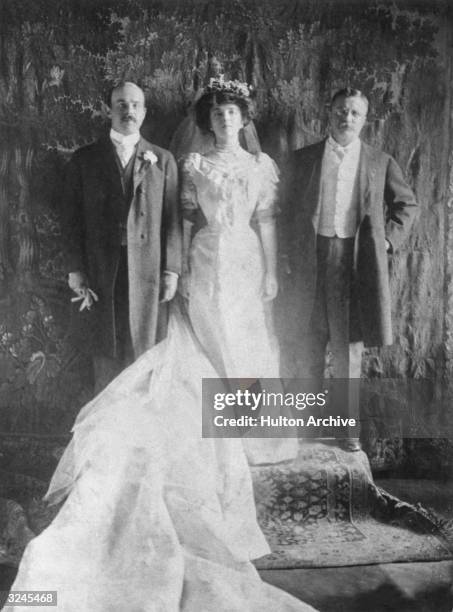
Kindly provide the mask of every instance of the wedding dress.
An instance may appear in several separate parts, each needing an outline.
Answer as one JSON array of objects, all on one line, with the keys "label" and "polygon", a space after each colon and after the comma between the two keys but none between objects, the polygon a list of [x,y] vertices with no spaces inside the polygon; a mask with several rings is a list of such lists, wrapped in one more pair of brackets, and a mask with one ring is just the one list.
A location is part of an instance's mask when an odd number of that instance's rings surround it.
[{"label": "wedding dress", "polygon": [[[269,323],[269,311],[260,297],[263,265],[260,242],[251,224],[273,214],[277,176],[272,160],[263,154],[231,157],[230,152],[217,151],[207,158],[193,153],[184,162],[182,199],[185,215],[192,218],[201,213],[205,224],[196,234],[191,245],[188,314],[183,299],[173,300],[167,338],[142,356],[81,411],[73,429],[73,437],[58,465],[47,494],[49,502],[64,502],[53,523],[27,546],[12,590],[57,590],[58,612],[307,612],[313,608],[262,581],[250,560],[271,552],[257,523],[250,472],[241,439],[201,439],[201,387],[203,378],[278,376],[278,351]],[[294,445],[272,440],[257,441],[251,452],[280,460],[294,453]]]},{"label": "wedding dress", "polygon": [[193,239],[190,252],[190,286],[189,317],[197,336],[218,373],[228,378],[275,378],[279,376],[279,359],[278,346],[272,331],[269,307],[262,299],[263,257],[259,238],[252,224],[272,219],[274,215],[278,178],[272,159],[264,154],[252,155],[234,148],[218,148],[208,157],[194,152],[187,157],[183,166],[181,199],[184,217],[196,222],[202,215],[202,226]]}]

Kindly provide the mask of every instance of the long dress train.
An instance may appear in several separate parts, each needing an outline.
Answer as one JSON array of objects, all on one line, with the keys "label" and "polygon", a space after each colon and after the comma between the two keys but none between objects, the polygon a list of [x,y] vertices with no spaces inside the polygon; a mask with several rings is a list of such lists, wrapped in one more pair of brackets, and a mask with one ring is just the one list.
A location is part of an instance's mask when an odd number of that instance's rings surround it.
[{"label": "long dress train", "polygon": [[48,495],[53,502],[68,497],[51,525],[27,546],[12,590],[57,590],[58,611],[123,612],[218,612],[283,612],[310,611],[311,607],[262,582],[250,561],[269,552],[268,546],[257,524],[250,473],[240,440],[222,439],[200,439],[200,399],[202,377],[217,376],[178,307],[173,304],[168,338],[129,367],[80,413],[73,430],[73,437],[52,479]]},{"label": "long dress train", "polygon": [[[201,210],[207,223],[196,235],[191,248],[189,316],[181,302],[173,301],[167,338],[140,358],[83,409],[76,420],[72,439],[55,472],[47,496],[51,502],[65,501],[51,525],[27,546],[12,590],[57,590],[59,612],[118,612],[302,612],[313,608],[262,582],[250,560],[271,552],[257,522],[250,471],[241,439],[202,439],[201,434],[201,388],[202,378],[278,376],[278,352],[269,324],[269,314],[260,296],[263,266],[259,240],[249,221],[255,216],[269,215],[275,198],[276,175],[270,157],[247,155],[238,168],[225,157],[188,156],[183,174],[183,201],[186,215]],[[294,441],[263,440],[252,452],[277,461],[294,455]]]}]

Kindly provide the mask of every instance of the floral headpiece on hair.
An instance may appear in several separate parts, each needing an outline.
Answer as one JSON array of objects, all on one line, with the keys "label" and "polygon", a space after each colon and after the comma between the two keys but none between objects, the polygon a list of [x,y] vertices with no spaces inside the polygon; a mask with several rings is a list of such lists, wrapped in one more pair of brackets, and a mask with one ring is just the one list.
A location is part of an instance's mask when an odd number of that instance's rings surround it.
[{"label": "floral headpiece on hair", "polygon": [[206,87],[204,92],[205,94],[221,92],[227,92],[232,93],[243,98],[250,98],[252,88],[246,83],[238,80],[233,80],[225,81],[223,75],[221,75],[217,78],[211,78],[207,87]]}]

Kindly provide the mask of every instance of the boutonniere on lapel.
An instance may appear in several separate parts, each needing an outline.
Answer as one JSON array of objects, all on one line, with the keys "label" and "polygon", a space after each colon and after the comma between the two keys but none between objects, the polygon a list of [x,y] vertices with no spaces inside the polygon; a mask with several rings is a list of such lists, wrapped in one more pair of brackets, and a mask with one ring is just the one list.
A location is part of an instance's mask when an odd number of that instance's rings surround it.
[{"label": "boutonniere on lapel", "polygon": [[147,150],[143,152],[142,156],[142,160],[148,164],[152,166],[153,165],[158,161],[158,157],[150,150]]}]

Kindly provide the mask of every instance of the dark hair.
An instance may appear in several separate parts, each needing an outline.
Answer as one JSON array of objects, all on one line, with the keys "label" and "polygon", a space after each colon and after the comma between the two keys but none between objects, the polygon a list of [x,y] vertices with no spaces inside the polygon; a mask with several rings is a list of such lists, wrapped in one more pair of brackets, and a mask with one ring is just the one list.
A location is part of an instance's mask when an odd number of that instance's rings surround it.
[{"label": "dark hair", "polygon": [[361,91],[357,89],[349,87],[345,87],[335,92],[331,100],[331,105],[333,105],[336,100],[340,98],[344,98],[357,97],[361,98],[366,104],[368,109],[369,101],[365,94]]},{"label": "dark hair", "polygon": [[222,91],[208,92],[203,94],[195,104],[195,115],[196,123],[200,129],[206,132],[210,131],[211,127],[210,114],[212,108],[217,105],[228,104],[234,104],[240,109],[244,124],[245,125],[253,119],[253,105],[252,100],[227,89]]},{"label": "dark hair", "polygon": [[117,90],[122,88],[127,85],[134,85],[143,92],[144,100],[146,107],[146,101],[145,94],[142,88],[139,84],[132,81],[126,80],[122,80],[113,84],[107,91],[105,97],[105,102],[108,107],[111,108],[111,102],[113,93]]}]

